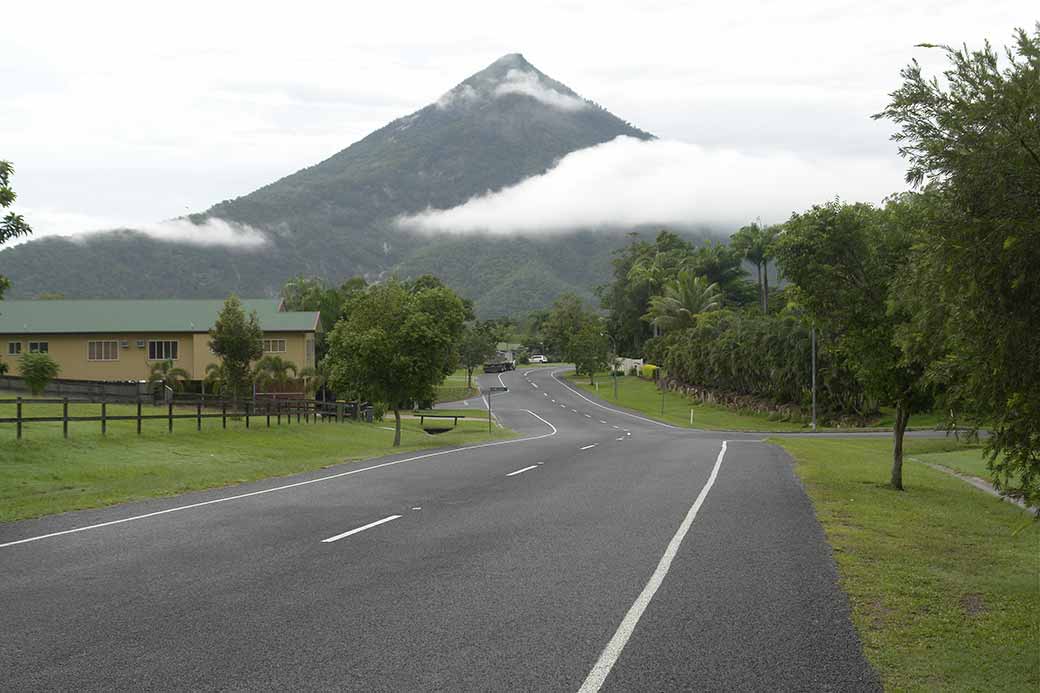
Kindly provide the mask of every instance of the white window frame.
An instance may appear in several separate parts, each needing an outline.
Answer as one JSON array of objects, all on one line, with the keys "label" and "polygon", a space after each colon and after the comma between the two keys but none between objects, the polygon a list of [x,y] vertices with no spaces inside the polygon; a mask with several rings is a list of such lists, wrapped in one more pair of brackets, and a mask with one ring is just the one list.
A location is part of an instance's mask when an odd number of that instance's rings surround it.
[{"label": "white window frame", "polygon": [[22,343],[19,341],[12,341],[8,342],[7,355],[12,356],[17,356],[21,354],[22,348]]},{"label": "white window frame", "polygon": [[[263,351],[266,353],[285,353],[287,350],[287,340],[283,338],[263,338]],[[280,349],[274,349],[276,343],[280,343],[281,347]]]},{"label": "white window frame", "polygon": [[30,341],[28,344],[29,353],[49,353],[49,341]]},{"label": "white window frame", "polygon": [[[93,362],[110,362],[119,360],[119,342],[116,340],[89,340],[87,344],[87,360]],[[106,347],[104,346],[109,344],[112,345],[112,352],[113,356],[110,358],[105,358]],[[94,358],[91,357],[91,345],[100,345],[94,348]],[[101,356],[97,357],[99,348]]]},{"label": "white window frame", "polygon": [[[148,340],[147,347],[147,360],[157,362],[168,361],[175,361],[179,360],[179,340],[153,339],[155,340]],[[161,349],[163,356],[157,357],[153,356],[153,345],[162,345]],[[172,351],[175,354],[172,356],[166,356],[166,354]],[[170,344],[174,345],[172,349],[168,348]]]}]

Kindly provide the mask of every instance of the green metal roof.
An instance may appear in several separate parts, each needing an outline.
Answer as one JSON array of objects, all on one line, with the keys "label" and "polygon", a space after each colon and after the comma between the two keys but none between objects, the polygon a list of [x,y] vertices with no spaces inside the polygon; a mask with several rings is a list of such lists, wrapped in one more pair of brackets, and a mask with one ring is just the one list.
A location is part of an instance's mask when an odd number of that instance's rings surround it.
[{"label": "green metal roof", "polygon": [[[143,332],[208,332],[224,304],[224,299],[189,300],[173,299],[150,300],[22,300],[0,301],[0,334],[116,333]],[[278,299],[241,299],[245,312],[256,311],[264,332],[316,331],[319,312],[292,312],[279,310],[282,302]]]}]

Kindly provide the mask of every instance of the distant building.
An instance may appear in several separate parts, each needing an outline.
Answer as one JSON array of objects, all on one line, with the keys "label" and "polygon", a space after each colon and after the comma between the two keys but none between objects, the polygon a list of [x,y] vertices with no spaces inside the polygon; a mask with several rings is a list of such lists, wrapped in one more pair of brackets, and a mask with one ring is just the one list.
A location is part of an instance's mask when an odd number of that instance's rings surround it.
[{"label": "distant building", "polygon": [[[208,333],[224,304],[224,300],[68,300],[0,301],[0,362],[7,363],[9,375],[19,375],[18,360],[22,353],[46,352],[61,366],[60,377],[66,379],[102,381],[147,380],[152,363],[170,360],[197,381],[205,378],[207,366],[219,360],[210,350]],[[319,312],[287,312],[279,299],[241,299],[245,313],[256,311],[264,336],[264,353],[280,356],[301,368],[315,365],[315,333],[319,328]]]}]

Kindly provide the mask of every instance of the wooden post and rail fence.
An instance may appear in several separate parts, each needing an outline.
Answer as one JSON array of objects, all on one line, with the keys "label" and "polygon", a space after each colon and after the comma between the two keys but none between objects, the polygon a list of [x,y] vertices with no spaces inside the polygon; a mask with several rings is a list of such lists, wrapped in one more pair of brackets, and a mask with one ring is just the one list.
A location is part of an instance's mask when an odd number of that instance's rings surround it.
[{"label": "wooden post and rail fence", "polygon": [[[101,398],[99,414],[85,415],[70,414],[70,407],[99,404],[93,401],[64,398],[26,398],[0,399],[0,405],[15,405],[15,417],[0,417],[0,424],[15,424],[17,438],[22,439],[25,425],[33,423],[61,423],[63,437],[69,438],[69,422],[99,422],[101,434],[106,436],[109,422],[122,421],[136,421],[136,434],[142,434],[142,422],[150,420],[166,420],[168,433],[173,433],[175,420],[194,420],[196,431],[201,431],[203,419],[221,419],[221,429],[227,429],[227,420],[243,420],[247,429],[251,428],[251,420],[262,418],[267,428],[282,424],[283,416],[286,425],[297,423],[340,422],[365,416],[370,411],[359,407],[353,402],[277,398],[253,400],[228,400],[210,396],[167,401],[162,405],[151,405],[153,413],[145,413],[143,405],[147,400],[139,396],[133,399]],[[30,416],[31,410],[35,405],[61,405],[61,415]],[[109,414],[108,404],[136,405],[135,414]]]}]

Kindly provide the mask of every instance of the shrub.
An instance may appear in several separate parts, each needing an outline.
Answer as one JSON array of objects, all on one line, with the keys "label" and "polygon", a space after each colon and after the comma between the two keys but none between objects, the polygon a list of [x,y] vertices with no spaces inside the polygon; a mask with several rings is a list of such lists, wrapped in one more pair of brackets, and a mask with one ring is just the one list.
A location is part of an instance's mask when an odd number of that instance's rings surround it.
[{"label": "shrub", "polygon": [[659,372],[659,367],[655,365],[651,364],[646,364],[642,366],[641,373],[642,377],[648,379],[653,380],[657,380]]},{"label": "shrub", "polygon": [[24,353],[19,360],[19,368],[23,379],[33,395],[40,395],[50,381],[57,377],[60,371],[59,365],[47,353]]}]

